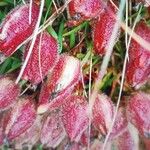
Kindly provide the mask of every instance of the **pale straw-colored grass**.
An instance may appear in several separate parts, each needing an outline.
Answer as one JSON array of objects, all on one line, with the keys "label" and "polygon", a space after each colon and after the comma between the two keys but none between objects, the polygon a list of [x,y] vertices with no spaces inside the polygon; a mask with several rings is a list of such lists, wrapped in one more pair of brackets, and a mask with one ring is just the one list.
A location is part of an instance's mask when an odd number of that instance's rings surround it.
[{"label": "pale straw-colored grass", "polygon": [[58,9],[57,6],[55,2],[55,0],[52,0],[54,6],[57,13],[58,13]]},{"label": "pale straw-colored grass", "polygon": [[[90,101],[92,89],[91,84],[92,86],[92,81],[91,83],[92,77],[92,67],[93,63],[92,62],[93,54],[91,54],[90,63],[89,77],[89,89],[88,93],[89,97],[89,104],[90,106]],[[86,149],[90,150],[90,142],[91,128],[92,119],[93,118],[89,117],[88,131],[88,148]]]}]

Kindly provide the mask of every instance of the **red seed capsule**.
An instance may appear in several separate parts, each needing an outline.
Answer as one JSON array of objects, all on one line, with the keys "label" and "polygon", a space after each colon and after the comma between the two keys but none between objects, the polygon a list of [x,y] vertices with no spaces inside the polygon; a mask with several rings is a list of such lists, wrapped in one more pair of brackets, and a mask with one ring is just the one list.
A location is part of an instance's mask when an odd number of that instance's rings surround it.
[{"label": "red seed capsule", "polygon": [[10,141],[14,139],[22,134],[28,130],[33,124],[35,120],[36,116],[35,108],[31,98],[26,97],[24,98],[20,98],[17,104],[12,109],[9,113],[4,116],[4,129],[5,138],[9,141],[10,139]]},{"label": "red seed capsule", "polygon": [[[69,12],[71,16],[78,20],[79,19],[91,19],[98,16],[103,10],[106,4],[107,3],[101,0],[72,0],[69,4]],[[76,18],[79,17],[81,18]]]},{"label": "red seed capsule", "polygon": [[71,141],[79,142],[80,139],[84,131],[87,129],[89,120],[88,117],[87,110],[88,106],[87,102],[83,97],[77,96],[71,96],[67,98],[66,102],[63,106],[62,113],[62,120],[64,124],[65,128],[66,131]]},{"label": "red seed capsule", "polygon": [[43,123],[43,127],[42,127],[40,139],[42,144],[47,147],[50,147],[55,148],[61,143],[64,138],[65,138],[66,134],[62,121],[60,116],[60,112],[57,110],[58,111],[53,111],[48,115],[46,119]]},{"label": "red seed capsule", "polygon": [[[109,3],[105,10],[100,16],[94,27],[93,34],[94,49],[97,54],[99,55],[103,55],[105,52],[108,46],[109,42],[114,26],[116,22],[115,15],[116,11],[114,7]],[[119,36],[119,33],[118,34]]]},{"label": "red seed capsule", "polygon": [[[58,57],[58,44],[56,40],[52,36],[45,32],[41,33],[43,34],[38,35],[33,48],[31,56],[26,67],[24,71],[23,77],[21,78],[28,80],[33,84],[37,84],[42,81],[45,76],[47,75],[49,70],[52,69],[52,68],[56,62]],[[25,51],[24,58],[25,59],[30,47],[31,42],[25,47]]]},{"label": "red seed capsule", "polygon": [[71,56],[66,55],[62,55],[59,60],[58,62],[52,71],[52,72],[48,77],[46,84],[44,84],[41,91],[39,100],[39,104],[38,113],[42,113],[46,111],[47,111],[48,107],[50,109],[54,109],[62,105],[62,104],[67,96],[71,95],[71,93],[76,83],[78,83],[78,82],[80,78],[80,64],[79,60]]},{"label": "red seed capsule", "polygon": [[139,92],[132,96],[131,97],[127,107],[127,115],[128,119],[138,130],[141,135],[146,137],[149,138],[150,136],[150,108],[149,110],[150,106],[150,95],[142,92]]},{"label": "red seed capsule", "polygon": [[[131,44],[129,51],[129,62],[128,62],[126,74],[128,83],[132,86],[138,88],[146,82],[150,76],[150,53],[149,51],[145,49],[136,42],[133,40],[132,39]],[[143,22],[142,21],[138,23],[135,29],[135,32],[145,40],[149,42],[150,42],[150,27]]]},{"label": "red seed capsule", "polygon": [[39,7],[35,4],[32,5],[32,10],[31,15],[32,13],[31,20],[31,24],[29,24],[29,4],[27,4],[25,5],[19,6],[12,10],[6,17],[2,23],[0,27],[0,50],[5,56],[9,56],[13,54],[16,50],[17,47],[26,39],[33,33],[35,25],[37,21],[39,12]]},{"label": "red seed capsule", "polygon": [[0,77],[0,111],[3,110],[10,108],[16,101],[17,97],[19,96],[20,90],[19,86],[15,84],[15,82],[8,77]]}]

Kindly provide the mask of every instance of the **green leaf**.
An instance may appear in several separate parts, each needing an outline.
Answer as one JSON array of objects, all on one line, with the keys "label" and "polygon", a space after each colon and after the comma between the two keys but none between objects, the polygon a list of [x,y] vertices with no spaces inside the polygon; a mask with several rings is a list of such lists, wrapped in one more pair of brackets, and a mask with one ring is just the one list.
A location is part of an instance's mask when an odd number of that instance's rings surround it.
[{"label": "green leaf", "polygon": [[6,62],[3,62],[0,66],[0,74],[4,74],[6,71],[8,66],[10,66],[12,61],[11,60],[10,58],[9,58],[4,61]]},{"label": "green leaf", "polygon": [[5,16],[5,14],[4,13],[0,11],[0,20],[2,20]]},{"label": "green leaf", "polygon": [[43,150],[42,146],[43,147],[42,145],[38,145],[37,148],[37,150]]},{"label": "green leaf", "polygon": [[45,3],[47,9],[49,9],[50,8],[52,4],[52,0],[46,0]]},{"label": "green leaf", "polygon": [[72,33],[70,36],[70,48],[73,48],[75,45],[75,40],[76,36],[75,38],[75,33]]},{"label": "green leaf", "polygon": [[12,69],[10,69],[5,73],[10,73],[17,69],[21,66],[21,63],[20,62],[18,63],[15,62],[15,64],[14,62],[11,68]]},{"label": "green leaf", "polygon": [[21,62],[18,58],[12,57],[10,57],[6,59],[0,66],[0,74],[9,73],[10,73],[15,70],[19,68],[21,66]]},{"label": "green leaf", "polygon": [[89,59],[91,55],[91,50],[90,52],[89,50],[85,56],[82,61],[82,65],[86,64],[86,63]]},{"label": "green leaf", "polygon": [[3,6],[5,6],[9,4],[5,2],[4,2],[0,2],[0,7]]},{"label": "green leaf", "polygon": [[15,5],[14,4],[14,0],[4,0],[4,2],[11,4]]},{"label": "green leaf", "polygon": [[70,34],[75,33],[80,30],[87,25],[88,22],[83,22],[83,23],[76,27],[70,31],[66,33],[63,34],[64,38],[66,36],[72,35]]},{"label": "green leaf", "polygon": [[112,82],[116,79],[116,75],[115,77],[112,72],[109,72],[109,73],[105,75],[105,76],[100,84],[99,89],[104,90],[105,90],[112,85]]},{"label": "green leaf", "polygon": [[51,14],[52,1],[53,0],[46,0],[46,4],[47,12],[46,10],[45,20],[44,20],[45,22],[48,17],[50,13]]},{"label": "green leaf", "polygon": [[51,36],[52,35],[55,39],[58,39],[57,33],[55,31],[52,26],[49,26],[47,29],[47,30]]}]

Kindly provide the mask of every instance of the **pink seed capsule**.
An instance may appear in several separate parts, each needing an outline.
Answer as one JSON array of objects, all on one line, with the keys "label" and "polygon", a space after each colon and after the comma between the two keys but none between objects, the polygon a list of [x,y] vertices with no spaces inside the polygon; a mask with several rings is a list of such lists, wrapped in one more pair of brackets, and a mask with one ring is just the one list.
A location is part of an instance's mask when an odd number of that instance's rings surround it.
[{"label": "pink seed capsule", "polygon": [[80,139],[80,144],[87,147],[88,146],[89,138],[91,139],[91,143],[93,138],[94,139],[98,134],[98,131],[94,129],[96,128],[93,128],[92,124],[91,126],[90,133],[90,137],[89,136],[89,128],[86,129],[83,133]]},{"label": "pink seed capsule", "polygon": [[20,90],[19,86],[15,84],[15,82],[8,77],[0,77],[0,111],[5,110],[11,107],[15,103],[18,96],[19,96]]},{"label": "pink seed capsule", "polygon": [[1,112],[0,114],[1,118],[0,119],[0,146],[3,145],[4,138],[3,129],[2,120],[3,116],[2,118],[3,114]]},{"label": "pink seed capsule", "polygon": [[[102,95],[98,95],[93,108],[93,124],[98,131],[103,135],[106,135],[108,132],[111,126],[113,120],[115,107],[112,102],[110,98],[105,95],[101,94]],[[117,115],[112,131],[110,135],[110,139],[114,139],[115,138],[119,135],[126,130],[128,123],[123,108],[119,108]]]},{"label": "pink seed capsule", "polygon": [[[52,68],[55,64],[57,60],[58,56],[58,44],[56,40],[52,36],[45,32],[42,33],[38,35],[33,48],[31,56],[26,67],[24,71],[23,77],[22,78],[26,80],[28,80],[33,84],[37,84],[43,80],[44,78]],[[32,43],[27,43],[29,44],[25,47],[25,51],[24,58],[25,59],[30,47],[30,44]]]},{"label": "pink seed capsule", "polygon": [[97,17],[103,10],[106,4],[107,3],[102,0],[72,0],[69,4],[69,12],[71,16],[78,20],[80,19],[84,20],[85,19],[91,19]]},{"label": "pink seed capsule", "polygon": [[144,136],[148,138],[150,137],[150,108],[149,110],[150,106],[150,95],[142,92],[139,92],[137,93],[132,96],[131,97],[127,107],[127,115],[128,119],[138,130],[140,134],[140,135]]},{"label": "pink seed capsule", "polygon": [[78,82],[80,78],[80,61],[77,59],[71,56],[65,55],[61,55],[59,60],[49,76],[46,82],[43,86],[41,91],[40,94],[39,102],[38,113],[43,113],[49,109],[52,109],[50,110],[57,108],[62,105],[63,102],[64,104],[65,98],[69,96],[73,90],[74,87]]},{"label": "pink seed capsule", "polygon": [[120,136],[116,138],[113,144],[114,144],[116,149],[119,150],[137,150],[138,148],[138,142],[137,144],[134,138],[133,139],[133,134],[129,132],[128,128],[127,130],[120,135]]},{"label": "pink seed capsule", "polygon": [[[129,51],[129,62],[128,62],[126,74],[127,78],[127,82],[132,86],[136,88],[138,88],[142,85],[149,79],[150,75],[150,52],[147,50],[143,48],[143,47],[133,40],[132,39],[131,44]],[[142,21],[138,23],[135,29],[135,32],[145,40],[149,42],[150,42],[150,27],[147,25]]]},{"label": "pink seed capsule", "polygon": [[105,95],[101,94],[102,95],[98,95],[95,101],[95,103],[93,107],[93,124],[97,130],[98,129],[101,133],[101,134],[106,135],[108,130],[109,130],[112,120],[114,113],[114,106],[110,98]]},{"label": "pink seed capsule", "polygon": [[3,143],[4,138],[3,135],[3,130],[4,129],[0,128],[0,145],[4,144]]},{"label": "pink seed capsule", "polygon": [[[95,53],[99,54],[97,55],[101,55],[105,54],[105,52],[108,46],[110,38],[112,34],[113,29],[116,21],[115,16],[116,11],[114,7],[109,3],[105,10],[99,17],[99,18],[96,23],[93,30],[93,37],[94,47]],[[119,38],[119,34],[118,32],[118,36]]]},{"label": "pink seed capsule", "polygon": [[16,138],[15,139],[14,144],[15,142],[15,149],[23,149],[24,147],[24,145],[32,147],[38,142],[40,138],[41,126],[42,125],[41,120],[41,116],[37,116],[36,119],[31,127],[22,134]]},{"label": "pink seed capsule", "polygon": [[31,20],[31,24],[29,24],[29,4],[25,4],[27,5],[22,5],[17,7],[10,12],[3,21],[0,27],[0,50],[5,56],[9,56],[13,54],[16,50],[17,47],[26,39],[33,33],[35,25],[37,21],[39,12],[39,7],[35,4],[32,5],[32,10],[31,15],[32,13]]},{"label": "pink seed capsule", "polygon": [[60,115],[60,113],[57,109],[56,111],[52,111],[47,117],[43,123],[43,127],[42,127],[40,139],[42,144],[46,147],[50,147],[55,148],[61,143],[64,138],[65,138],[66,134],[62,121]]},{"label": "pink seed capsule", "polygon": [[113,129],[110,135],[110,139],[113,139],[117,137],[127,130],[128,124],[127,117],[126,119],[125,109],[123,108],[119,108],[116,118],[113,128]]},{"label": "pink seed capsule", "polygon": [[9,113],[5,114],[4,119],[4,131],[5,138],[9,141],[13,140],[14,139],[22,134],[28,130],[33,124],[36,118],[36,113],[34,105],[31,98],[27,97],[24,97],[19,99],[17,104],[13,107]]},{"label": "pink seed capsule", "polygon": [[62,120],[64,124],[65,129],[71,141],[79,142],[80,139],[84,131],[87,129],[89,120],[88,117],[87,110],[88,106],[87,102],[83,97],[79,96],[71,96],[67,98],[66,102],[63,106],[62,113]]}]

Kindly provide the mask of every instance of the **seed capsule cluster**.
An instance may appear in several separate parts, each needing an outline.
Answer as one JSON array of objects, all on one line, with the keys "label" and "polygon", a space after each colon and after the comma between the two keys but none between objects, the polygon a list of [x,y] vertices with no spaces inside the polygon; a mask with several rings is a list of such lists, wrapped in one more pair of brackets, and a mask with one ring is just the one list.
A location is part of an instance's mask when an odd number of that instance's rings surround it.
[{"label": "seed capsule cluster", "polygon": [[[89,98],[83,94],[86,89],[81,88],[86,77],[83,77],[83,62],[74,56],[68,53],[58,54],[59,45],[57,40],[45,30],[37,35],[35,43],[33,47],[31,55],[23,73],[21,80],[32,86],[36,86],[36,91],[32,94],[28,93],[22,94],[21,91],[25,88],[19,83],[15,84],[15,79],[9,75],[0,76],[0,146],[8,145],[14,149],[22,149],[25,144],[33,146],[40,143],[45,148],[56,148],[68,150],[82,150],[89,146],[91,150],[102,149],[103,145],[102,139],[108,134],[115,114],[116,105],[110,97],[103,93],[96,94],[91,116],[89,112],[90,107],[88,102]],[[113,146],[119,150],[135,150],[138,146],[138,134],[142,137],[146,148],[148,150],[150,134],[150,94],[138,90],[140,88],[149,81],[150,73],[150,51],[144,48],[132,38],[129,50],[129,59],[127,65],[125,82],[132,88],[137,90],[135,93],[131,93],[129,97],[125,97],[126,102],[119,107],[114,124],[106,148],[109,150]],[[70,22],[75,20],[79,24],[84,21],[90,21],[92,25],[91,32],[93,44],[93,53],[99,57],[104,56],[109,44],[109,40],[116,22],[116,15],[117,11],[110,1],[102,0],[72,0],[68,6],[71,18]],[[31,24],[28,19],[30,4],[28,4],[18,6],[11,11],[5,18],[1,24],[0,29],[0,53],[6,57],[13,55],[22,42],[32,36],[39,14],[39,6],[33,2],[31,13]],[[136,25],[134,32],[148,42],[150,42],[150,26],[144,20],[140,20]],[[24,62],[28,54],[32,41],[30,40],[23,46],[23,56],[22,61]],[[137,136],[132,136],[131,125]],[[119,38],[121,31],[119,31],[116,43]]]}]

